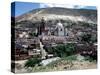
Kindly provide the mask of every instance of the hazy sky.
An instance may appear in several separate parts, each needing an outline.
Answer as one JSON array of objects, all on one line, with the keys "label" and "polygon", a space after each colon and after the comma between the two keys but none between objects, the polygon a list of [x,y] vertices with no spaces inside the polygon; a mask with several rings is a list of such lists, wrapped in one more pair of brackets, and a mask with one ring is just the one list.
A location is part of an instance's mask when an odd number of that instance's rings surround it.
[{"label": "hazy sky", "polygon": [[[96,7],[94,6],[84,6],[74,5],[70,5],[66,4],[68,5],[64,4],[52,4],[42,3],[38,3],[24,2],[14,2],[16,3],[12,3],[12,9],[11,7],[12,14],[10,15],[15,16],[19,16],[31,10],[39,8],[53,7],[61,7],[68,8],[81,9],[91,9],[96,10]],[[15,8],[13,7],[15,4]],[[15,9],[16,12],[14,12]]]}]

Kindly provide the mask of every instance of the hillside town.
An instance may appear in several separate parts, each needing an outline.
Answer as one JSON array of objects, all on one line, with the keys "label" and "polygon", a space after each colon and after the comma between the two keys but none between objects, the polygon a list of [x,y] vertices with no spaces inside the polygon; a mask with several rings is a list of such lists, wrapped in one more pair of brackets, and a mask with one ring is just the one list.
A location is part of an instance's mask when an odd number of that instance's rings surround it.
[{"label": "hillside town", "polygon": [[[95,24],[91,25],[89,26],[91,27],[87,27],[87,28],[84,26],[73,23],[72,24],[67,26],[67,25],[65,26],[63,22],[61,20],[57,20],[53,25],[52,21],[51,24],[49,20],[49,22],[46,22],[44,17],[43,16],[39,25],[37,25],[38,27],[29,28],[18,27],[18,24],[15,28],[15,51],[16,49],[15,54],[15,60],[19,60],[26,59],[30,58],[34,56],[40,56],[41,58],[41,54],[42,52],[40,51],[43,49],[44,50],[44,47],[53,46],[57,46],[55,45],[60,44],[73,43],[82,44],[81,37],[84,34],[91,34],[95,39],[97,36],[97,30]],[[54,56],[53,54],[49,54],[48,52],[44,51],[45,53],[45,55],[44,59],[46,56],[49,57],[49,55]],[[40,49],[41,45],[43,45],[42,48],[41,50],[41,48]],[[87,24],[89,25],[88,23]]]}]

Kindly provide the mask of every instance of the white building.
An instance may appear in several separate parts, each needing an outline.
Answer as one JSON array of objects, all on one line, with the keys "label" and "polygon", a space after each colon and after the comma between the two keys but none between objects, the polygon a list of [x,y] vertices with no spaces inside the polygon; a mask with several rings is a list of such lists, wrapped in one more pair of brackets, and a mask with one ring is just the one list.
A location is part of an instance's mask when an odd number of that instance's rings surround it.
[{"label": "white building", "polygon": [[55,35],[60,36],[64,36],[64,32],[65,32],[63,24],[59,21],[57,24],[55,29],[56,29]]}]

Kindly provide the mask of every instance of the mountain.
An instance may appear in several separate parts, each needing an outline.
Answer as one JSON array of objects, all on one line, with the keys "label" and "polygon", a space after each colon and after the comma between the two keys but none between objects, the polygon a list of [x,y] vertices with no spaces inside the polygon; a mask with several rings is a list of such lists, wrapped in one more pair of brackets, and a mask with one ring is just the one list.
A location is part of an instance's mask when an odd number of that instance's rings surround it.
[{"label": "mountain", "polygon": [[44,19],[48,21],[49,20],[56,20],[54,19],[59,20],[57,19],[67,20],[76,21],[74,22],[80,21],[89,23],[93,23],[97,24],[97,10],[93,10],[83,9],[72,9],[64,8],[56,7],[53,7],[49,8],[43,8],[35,9],[24,14],[15,18],[16,23],[17,22],[28,21],[35,22],[40,21],[42,17],[46,18]]}]

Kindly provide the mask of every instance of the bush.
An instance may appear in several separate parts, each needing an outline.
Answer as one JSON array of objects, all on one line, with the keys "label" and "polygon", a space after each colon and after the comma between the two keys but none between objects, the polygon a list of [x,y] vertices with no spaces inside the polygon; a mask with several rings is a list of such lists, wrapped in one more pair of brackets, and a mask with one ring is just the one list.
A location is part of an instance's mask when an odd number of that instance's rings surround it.
[{"label": "bush", "polygon": [[97,60],[96,56],[95,58],[90,56],[86,56],[85,58],[86,62],[87,60],[91,62],[96,61],[97,61]]},{"label": "bush", "polygon": [[56,56],[61,57],[71,56],[70,55],[74,54],[75,50],[75,44],[71,43],[66,44],[58,45],[56,47],[52,47],[48,48],[47,52],[48,50],[48,53],[52,53]]},{"label": "bush", "polygon": [[92,45],[88,45],[88,46],[83,47],[84,49],[81,48],[80,54],[83,56],[88,57],[90,58],[88,59],[97,60],[97,47],[96,47]]},{"label": "bush", "polygon": [[80,37],[82,38],[81,41],[83,42],[90,43],[92,35],[91,37],[91,34],[84,34]]},{"label": "bush", "polygon": [[68,57],[69,56],[71,55],[74,54],[75,50],[75,44],[71,43],[67,44],[65,46],[65,51]]},{"label": "bush", "polygon": [[91,40],[92,43],[96,43],[97,41],[97,37],[96,36],[92,36],[91,39]]},{"label": "bush", "polygon": [[73,55],[69,56],[61,59],[64,60],[77,60],[77,55]]},{"label": "bush", "polygon": [[91,34],[83,34],[81,37],[81,41],[87,43],[96,43],[97,41],[97,36],[96,35],[94,36]]},{"label": "bush", "polygon": [[41,59],[33,58],[29,59],[25,64],[25,67],[34,67],[35,65],[40,63],[41,61]]}]

